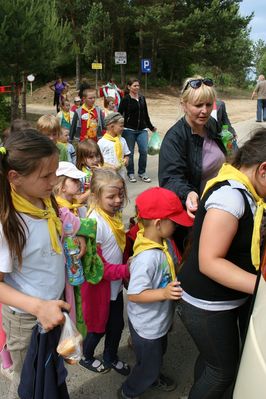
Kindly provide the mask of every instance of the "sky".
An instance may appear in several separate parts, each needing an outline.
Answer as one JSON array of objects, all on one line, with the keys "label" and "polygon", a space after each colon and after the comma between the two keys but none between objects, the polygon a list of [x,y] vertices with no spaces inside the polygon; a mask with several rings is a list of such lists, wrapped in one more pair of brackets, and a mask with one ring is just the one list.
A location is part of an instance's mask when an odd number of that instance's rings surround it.
[{"label": "sky", "polygon": [[251,28],[250,38],[255,41],[259,39],[266,41],[266,0],[243,0],[240,4],[240,15],[245,16],[250,15],[254,11],[254,16],[252,20],[249,25],[252,29]]}]

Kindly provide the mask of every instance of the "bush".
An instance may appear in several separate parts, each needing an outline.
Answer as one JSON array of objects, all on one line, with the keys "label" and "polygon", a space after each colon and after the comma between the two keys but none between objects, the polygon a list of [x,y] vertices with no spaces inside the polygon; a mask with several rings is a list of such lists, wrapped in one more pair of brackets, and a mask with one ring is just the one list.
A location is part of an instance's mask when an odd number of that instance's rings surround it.
[{"label": "bush", "polygon": [[2,131],[10,125],[10,114],[11,110],[10,103],[10,99],[5,96],[6,95],[1,94],[0,97],[0,135],[2,135]]}]

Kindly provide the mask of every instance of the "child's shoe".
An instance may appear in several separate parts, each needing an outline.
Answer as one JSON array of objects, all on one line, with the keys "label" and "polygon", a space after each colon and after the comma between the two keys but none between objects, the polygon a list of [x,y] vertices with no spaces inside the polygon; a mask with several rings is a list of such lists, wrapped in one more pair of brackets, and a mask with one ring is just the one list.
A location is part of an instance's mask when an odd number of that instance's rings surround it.
[{"label": "child's shoe", "polygon": [[79,363],[82,367],[84,367],[89,370],[94,372],[103,374],[108,372],[112,369],[111,368],[106,366],[104,363],[97,359],[93,359],[91,362],[91,360],[81,359]]},{"label": "child's shoe", "polygon": [[166,376],[162,374],[160,374],[157,380],[152,384],[150,388],[154,390],[162,391],[164,392],[168,392],[172,391],[176,389],[177,385],[171,378]]},{"label": "child's shoe", "polygon": [[2,375],[10,380],[14,379],[13,378],[14,372],[12,368],[13,367],[3,368],[3,366],[1,363],[0,370]]},{"label": "child's shoe", "polygon": [[129,375],[131,370],[129,365],[126,363],[122,361],[118,360],[118,361],[111,363],[111,368],[112,368],[120,374],[124,376],[125,376]]}]

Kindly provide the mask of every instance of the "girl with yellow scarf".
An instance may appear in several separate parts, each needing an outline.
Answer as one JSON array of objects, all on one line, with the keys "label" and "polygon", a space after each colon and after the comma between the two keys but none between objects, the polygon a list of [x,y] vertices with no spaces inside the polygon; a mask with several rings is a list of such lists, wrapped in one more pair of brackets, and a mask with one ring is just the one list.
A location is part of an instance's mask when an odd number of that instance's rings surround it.
[{"label": "girl with yellow scarf", "polygon": [[190,392],[189,398],[221,399],[226,392],[230,394],[239,358],[239,352],[241,345],[239,337],[242,337],[247,321],[250,299],[255,287],[257,271],[260,265],[261,238],[260,234],[261,222],[265,206],[264,199],[266,195],[266,129],[260,129],[238,150],[231,165],[224,164],[216,177],[208,182],[204,191],[195,220],[191,250],[182,267],[179,277],[183,290],[183,296],[178,305],[178,312],[192,337],[200,353],[195,366],[195,380]]}]

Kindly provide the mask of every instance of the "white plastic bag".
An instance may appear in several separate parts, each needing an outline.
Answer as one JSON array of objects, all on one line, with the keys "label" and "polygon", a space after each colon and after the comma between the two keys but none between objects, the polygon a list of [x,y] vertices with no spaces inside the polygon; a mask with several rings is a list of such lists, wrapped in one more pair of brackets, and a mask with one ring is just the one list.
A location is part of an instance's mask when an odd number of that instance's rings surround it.
[{"label": "white plastic bag", "polygon": [[61,334],[57,348],[57,352],[62,356],[67,363],[72,364],[76,364],[81,360],[82,356],[82,335],[78,331],[75,325],[72,321],[67,313],[63,311],[65,318],[65,322]]}]

